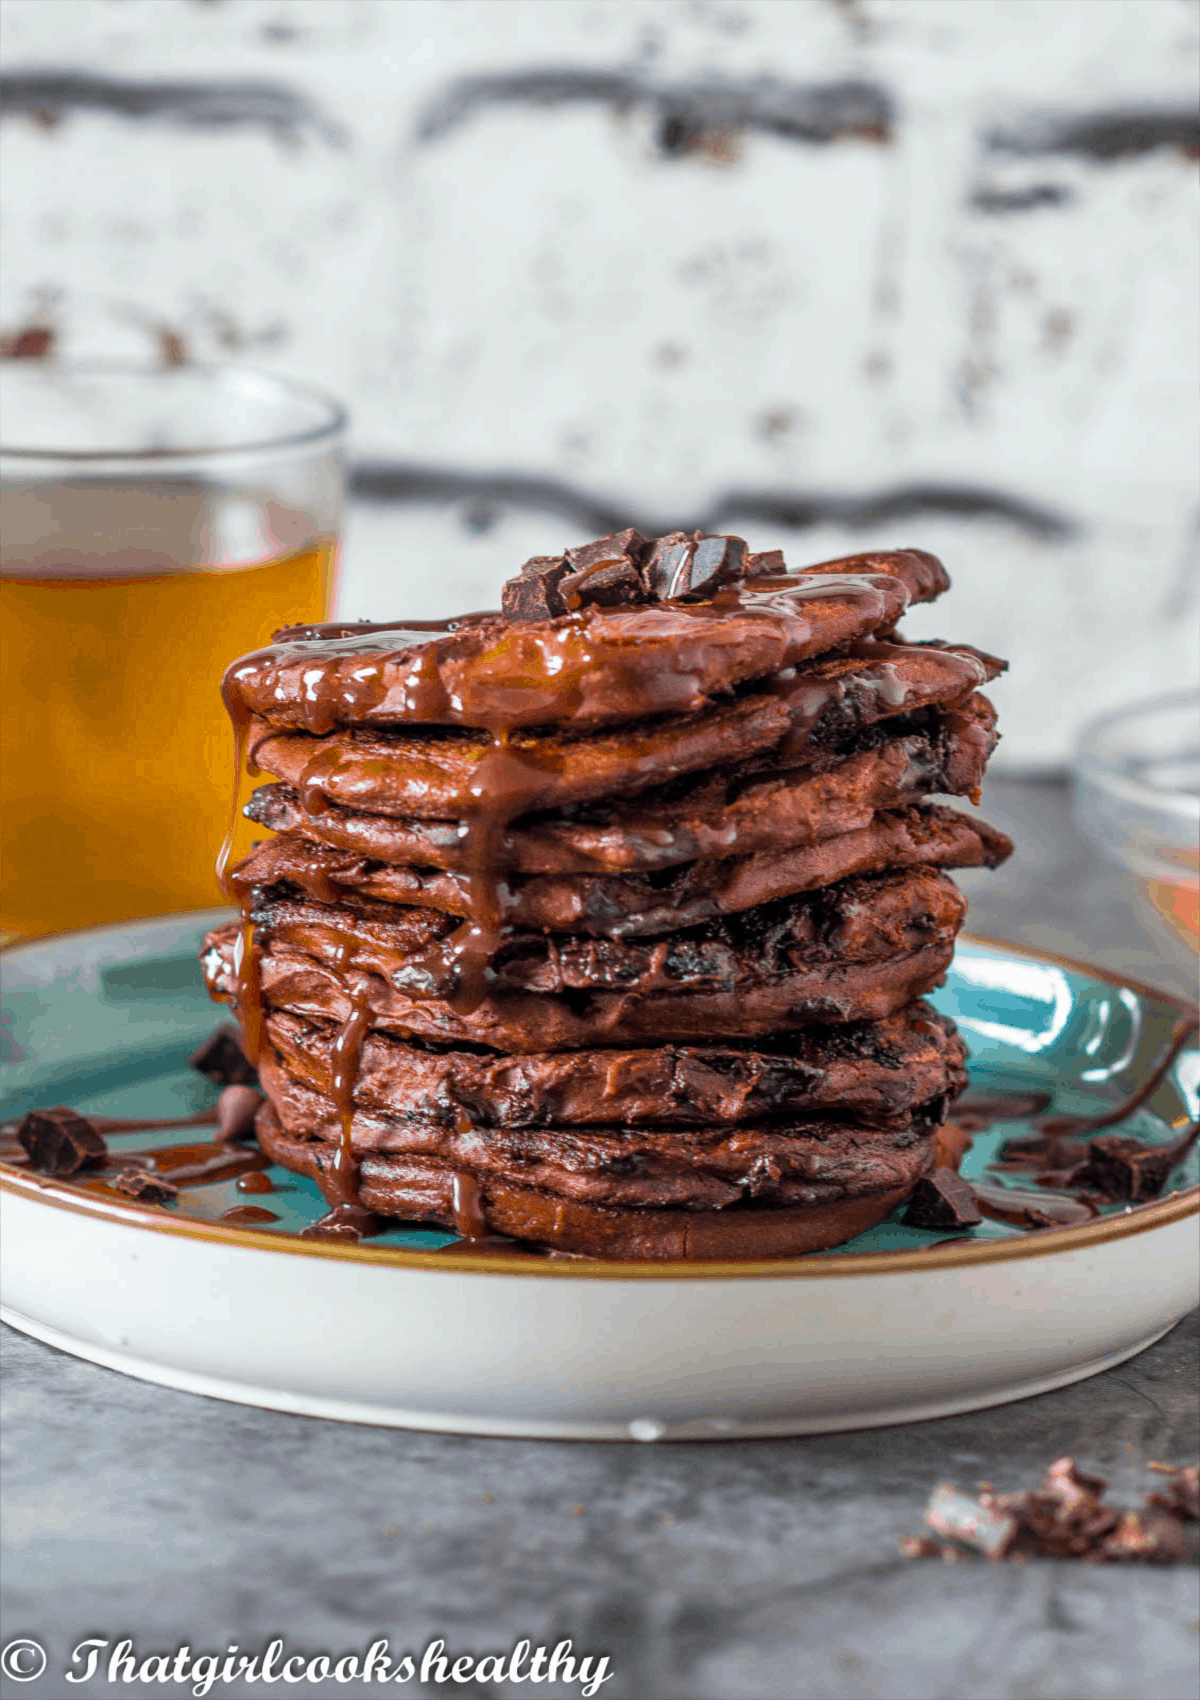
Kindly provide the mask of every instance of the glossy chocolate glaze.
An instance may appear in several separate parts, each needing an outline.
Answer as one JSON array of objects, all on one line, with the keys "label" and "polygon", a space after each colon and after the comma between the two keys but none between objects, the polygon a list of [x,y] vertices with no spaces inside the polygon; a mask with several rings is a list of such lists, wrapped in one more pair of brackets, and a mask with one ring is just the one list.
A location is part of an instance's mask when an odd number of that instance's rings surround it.
[{"label": "glossy chocolate glaze", "polygon": [[277,643],[231,664],[222,691],[234,721],[253,715],[321,737],[341,725],[431,724],[480,727],[493,734],[544,724],[604,725],[656,715],[694,713],[712,694],[894,626],[912,601],[929,600],[947,586],[944,572],[932,557],[900,550],[889,556],[858,557],[799,574],[724,586],[707,602],[666,601],[643,607],[587,607],[545,622],[511,623],[499,615],[420,630],[399,625],[349,633],[342,626]]}]

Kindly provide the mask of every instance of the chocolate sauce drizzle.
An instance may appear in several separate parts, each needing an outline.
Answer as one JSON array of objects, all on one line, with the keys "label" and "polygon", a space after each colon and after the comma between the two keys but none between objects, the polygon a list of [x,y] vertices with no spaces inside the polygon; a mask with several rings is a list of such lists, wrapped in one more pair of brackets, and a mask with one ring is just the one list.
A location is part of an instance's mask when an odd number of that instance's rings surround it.
[{"label": "chocolate sauce drizzle", "polygon": [[1192,1017],[1182,1017],[1172,1028],[1164,1055],[1147,1078],[1131,1097],[1113,1109],[1098,1116],[1060,1115],[1043,1117],[1034,1124],[1038,1131],[1051,1136],[1078,1136],[1093,1133],[1121,1122],[1148,1102],[1167,1077],[1183,1045],[1200,1030]]}]

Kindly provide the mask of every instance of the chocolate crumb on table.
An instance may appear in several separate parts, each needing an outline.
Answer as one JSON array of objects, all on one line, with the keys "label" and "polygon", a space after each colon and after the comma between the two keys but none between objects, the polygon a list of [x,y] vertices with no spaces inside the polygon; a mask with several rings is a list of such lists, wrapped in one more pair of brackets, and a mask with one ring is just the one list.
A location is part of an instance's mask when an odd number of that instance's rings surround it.
[{"label": "chocolate crumb on table", "polygon": [[1175,1468],[1152,1462],[1147,1468],[1169,1475],[1165,1490],[1148,1494],[1141,1509],[1105,1505],[1106,1480],[1082,1471],[1069,1456],[1050,1464],[1038,1489],[999,1494],[988,1488],[973,1497],[944,1482],[934,1489],[923,1517],[932,1534],[905,1538],[900,1542],[901,1555],[912,1558],[935,1557],[949,1561],[980,1555],[994,1561],[1024,1562],[1031,1558],[1074,1559],[1089,1563],[1132,1562],[1166,1564],[1194,1561],[1197,1554],[1196,1530],[1189,1530],[1200,1518],[1197,1466]]}]

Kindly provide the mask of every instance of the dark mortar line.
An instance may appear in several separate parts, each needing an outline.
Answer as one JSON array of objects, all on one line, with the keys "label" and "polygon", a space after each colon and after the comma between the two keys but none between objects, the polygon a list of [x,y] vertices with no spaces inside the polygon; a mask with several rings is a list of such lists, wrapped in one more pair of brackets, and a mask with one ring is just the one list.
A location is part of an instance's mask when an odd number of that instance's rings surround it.
[{"label": "dark mortar line", "polygon": [[1167,146],[1193,153],[1200,151],[1200,116],[1193,108],[1152,108],[1113,108],[1107,111],[1064,116],[1029,116],[992,129],[983,140],[992,151],[1028,156],[1064,154],[1106,161],[1139,156]]},{"label": "dark mortar line", "polygon": [[350,484],[353,495],[369,501],[416,505],[465,501],[477,505],[479,529],[486,529],[496,516],[488,508],[517,508],[557,514],[590,534],[605,535],[631,524],[650,537],[676,530],[712,531],[733,520],[756,520],[791,529],[809,529],[827,522],[861,526],[935,515],[1001,519],[1041,541],[1064,541],[1081,529],[1075,521],[1039,504],[978,486],[920,481],[849,496],[807,491],[731,489],[719,495],[697,514],[668,516],[640,513],[633,505],[597,496],[555,478],[503,473],[469,472],[390,461],[363,461],[351,469]]},{"label": "dark mortar line", "polygon": [[461,78],[449,83],[426,106],[416,129],[419,140],[434,141],[493,106],[518,105],[546,108],[568,104],[600,103],[617,109],[650,108],[655,116],[659,148],[668,156],[691,152],[705,135],[716,131],[749,129],[809,144],[825,144],[852,135],[886,143],[892,138],[895,120],[894,104],[888,91],[875,83],[853,79],[819,83],[791,84],[767,77],[744,81],[708,79],[666,85],[628,71],[554,67]]},{"label": "dark mortar line", "polygon": [[347,137],[342,127],[329,120],[306,95],[284,84],[261,79],[147,80],[107,77],[86,72],[31,69],[0,74],[0,117],[29,116],[52,122],[66,111],[101,111],[136,120],[163,119],[198,128],[227,128],[239,125],[259,125],[283,139],[295,141],[303,130],[312,129],[331,145],[343,146]]},{"label": "dark mortar line", "polygon": [[992,215],[1024,212],[1047,206],[1060,206],[1072,203],[1076,197],[1074,191],[1066,185],[1051,183],[1039,183],[1022,187],[1007,189],[991,185],[982,185],[974,191],[967,203],[971,211]]}]

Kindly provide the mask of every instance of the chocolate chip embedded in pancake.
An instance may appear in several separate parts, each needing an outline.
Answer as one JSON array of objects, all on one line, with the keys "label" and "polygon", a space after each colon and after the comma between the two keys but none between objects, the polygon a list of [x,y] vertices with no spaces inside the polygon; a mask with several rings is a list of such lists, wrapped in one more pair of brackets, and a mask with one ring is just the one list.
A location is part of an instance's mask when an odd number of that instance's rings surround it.
[{"label": "chocolate chip embedded in pancake", "polygon": [[599,726],[652,715],[694,713],[714,694],[895,626],[909,602],[931,600],[949,585],[940,563],[919,551],[896,551],[831,562],[808,572],[723,587],[713,601],[581,609],[563,617],[529,623],[477,616],[434,633],[393,628],[307,628],[233,664],[225,676],[224,695],[233,712],[260,716],[271,725],[323,735],[340,726],[383,726],[413,723],[506,728],[560,723]]},{"label": "chocolate chip embedded in pancake", "polygon": [[[442,1127],[473,1126],[520,1128],[554,1125],[700,1126],[836,1113],[879,1126],[908,1118],[919,1105],[940,1097],[954,1098],[966,1085],[965,1048],[950,1022],[920,1001],[881,1021],[767,1036],[759,1043],[549,1052],[514,1057],[417,1045],[372,1032],[364,1043],[352,1099],[362,1109]],[[268,1015],[267,1038],[289,1075],[329,1098],[337,1027],[280,1011]]]},{"label": "chocolate chip embedded in pancake", "polygon": [[[840,735],[923,708],[960,705],[1002,665],[971,650],[869,643],[848,655],[826,658],[749,687],[731,700],[694,712],[587,732],[577,726],[511,734],[505,759],[519,766],[524,811],[556,808],[642,792],[678,776],[766,755],[774,767],[807,766],[809,753]],[[363,812],[426,819],[470,817],[479,810],[478,775],[492,740],[471,730],[346,728],[316,739],[304,732],[273,730],[267,719],[253,721],[249,748],[258,767],[300,789],[314,813],[333,804]]]},{"label": "chocolate chip embedded in pancake", "polygon": [[[716,861],[697,861],[650,874],[509,876],[500,887],[502,919],[513,930],[585,933],[624,937],[683,929],[720,914],[737,912],[800,891],[829,885],[853,875],[918,866],[944,868],[997,866],[1011,854],[1011,841],[996,829],[943,806],[931,805],[879,812],[864,827],[821,840],[818,844]],[[253,887],[285,883],[321,902],[336,903],[352,895],[382,902],[431,908],[464,918],[470,913],[469,883],[453,873],[374,861],[288,832],[257,847],[233,873],[234,886],[249,902]]]},{"label": "chocolate chip embedded in pancake", "polygon": [[[497,869],[552,874],[649,871],[700,860],[720,860],[810,843],[868,826],[877,810],[912,804],[931,794],[976,794],[995,739],[995,713],[987,699],[975,693],[960,708],[925,711],[915,729],[909,719],[849,734],[809,766],[773,771],[748,762],[676,780],[628,801],[619,798],[564,813],[527,816],[507,826],[495,845]],[[420,821],[353,812],[332,804],[311,815],[293,788],[265,787],[255,793],[245,813],[275,831],[298,830],[313,839],[380,861],[454,870],[468,864],[463,834],[458,821]]]},{"label": "chocolate chip embedded in pancake", "polygon": [[[949,962],[966,901],[950,879],[926,868],[854,879],[653,941],[556,937],[513,940],[496,955],[483,1001],[470,1012],[454,1007],[452,922],[434,912],[360,904],[352,910],[265,894],[255,917],[263,999],[268,1006],[319,1019],[346,1021],[351,1013],[351,984],[363,986],[377,1030],[439,1042],[481,1044],[512,1053],[775,1033],[798,1025],[879,1019],[936,985]],[[218,997],[237,1000],[233,955],[236,927],[210,934],[203,960],[210,990]]]},{"label": "chocolate chip embedded in pancake", "polygon": [[[775,1259],[820,1250],[862,1233],[905,1200],[917,1179],[933,1169],[934,1145],[932,1135],[902,1153],[882,1151],[874,1163],[867,1151],[855,1189],[817,1181],[804,1185],[800,1204],[736,1203],[718,1209],[624,1208],[599,1205],[492,1175],[475,1177],[481,1213],[490,1233],[586,1255],[626,1260]],[[360,1163],[357,1186],[363,1206],[380,1214],[456,1229],[455,1195],[462,1170],[433,1159],[369,1151]],[[258,1141],[274,1162],[326,1182],[335,1146],[285,1133],[270,1102],[259,1112]]]}]

